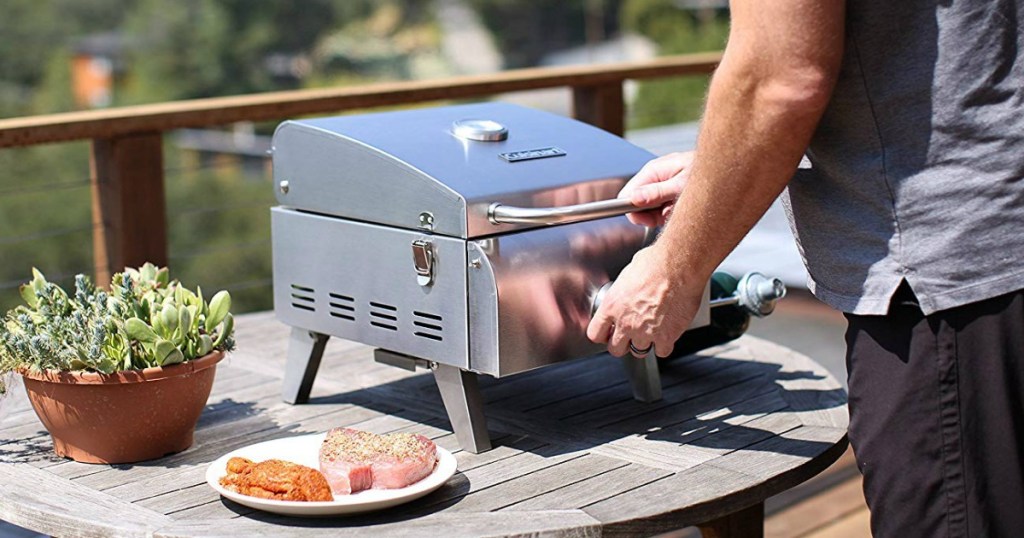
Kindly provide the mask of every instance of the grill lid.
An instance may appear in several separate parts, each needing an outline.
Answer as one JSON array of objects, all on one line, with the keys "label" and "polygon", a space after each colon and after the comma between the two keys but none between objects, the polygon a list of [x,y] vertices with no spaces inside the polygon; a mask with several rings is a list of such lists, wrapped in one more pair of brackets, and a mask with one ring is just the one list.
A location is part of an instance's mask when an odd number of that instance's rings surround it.
[{"label": "grill lid", "polygon": [[411,229],[423,229],[468,239],[538,225],[527,223],[493,225],[487,218],[488,207],[495,203],[532,208],[570,205],[614,198],[623,184],[654,156],[616,136],[573,119],[509,104],[488,103],[282,122],[273,139],[273,160],[278,202],[292,208]]}]

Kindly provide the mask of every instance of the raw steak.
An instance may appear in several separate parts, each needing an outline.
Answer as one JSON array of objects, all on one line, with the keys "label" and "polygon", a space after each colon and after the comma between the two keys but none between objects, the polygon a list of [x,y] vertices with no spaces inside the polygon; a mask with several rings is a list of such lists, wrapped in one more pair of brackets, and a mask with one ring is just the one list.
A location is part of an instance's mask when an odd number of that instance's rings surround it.
[{"label": "raw steak", "polygon": [[405,487],[421,480],[433,471],[436,461],[436,445],[426,437],[407,433],[382,435],[346,428],[337,428],[329,431],[320,450],[320,469],[328,481],[334,493],[339,495],[353,493],[366,489],[395,489]]}]

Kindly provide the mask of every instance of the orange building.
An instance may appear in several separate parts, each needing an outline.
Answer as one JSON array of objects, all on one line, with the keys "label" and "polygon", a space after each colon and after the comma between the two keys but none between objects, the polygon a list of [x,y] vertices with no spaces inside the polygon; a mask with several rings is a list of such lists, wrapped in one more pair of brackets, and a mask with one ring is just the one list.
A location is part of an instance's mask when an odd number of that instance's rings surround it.
[{"label": "orange building", "polygon": [[116,79],[122,70],[122,53],[124,44],[121,35],[116,33],[93,34],[80,40],[74,45],[71,63],[71,77],[73,94],[76,105],[80,108],[100,108],[109,106],[112,102]]}]

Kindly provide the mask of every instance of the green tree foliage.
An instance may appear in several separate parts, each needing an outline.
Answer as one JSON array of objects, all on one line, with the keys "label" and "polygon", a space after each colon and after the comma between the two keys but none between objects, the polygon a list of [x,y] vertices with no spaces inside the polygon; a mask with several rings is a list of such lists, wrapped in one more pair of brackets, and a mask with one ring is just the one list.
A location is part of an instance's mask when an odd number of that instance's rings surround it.
[{"label": "green tree foliage", "polygon": [[[721,50],[724,46],[728,31],[728,21],[725,13],[713,10],[683,10],[672,0],[625,0],[622,7],[621,17],[624,27],[649,38],[657,44],[661,55]],[[641,82],[631,114],[629,128],[642,128],[691,121],[699,118],[703,108],[703,97],[706,92],[708,79],[702,77],[686,77]]]},{"label": "green tree foliage", "polygon": [[619,29],[618,9],[623,0],[471,0],[467,2],[474,7],[493,34],[497,44],[505,55],[505,68],[535,67],[545,54],[563,48],[582,45],[587,42],[587,17],[596,17],[600,22],[600,36],[614,36]]},{"label": "green tree foliage", "polygon": [[215,167],[201,170],[167,174],[168,225],[170,265],[182,281],[198,283],[206,289],[228,289],[233,296],[236,312],[272,309],[271,288],[270,207],[276,204],[269,177],[242,177],[235,167]]}]

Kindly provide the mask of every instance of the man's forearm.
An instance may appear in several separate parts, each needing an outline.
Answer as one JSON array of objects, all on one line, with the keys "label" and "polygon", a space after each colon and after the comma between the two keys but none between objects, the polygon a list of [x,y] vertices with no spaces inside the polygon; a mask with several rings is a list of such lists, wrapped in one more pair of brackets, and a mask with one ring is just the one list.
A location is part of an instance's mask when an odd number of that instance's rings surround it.
[{"label": "man's forearm", "polygon": [[[705,279],[753,226],[783,189],[798,165],[831,94],[842,53],[842,14],[840,1],[838,28],[835,20],[816,31],[833,33],[801,38],[788,37],[796,44],[778,43],[750,10],[760,8],[750,3],[733,2],[734,25],[745,24],[753,28],[733,32],[721,65],[715,75],[710,88],[694,161],[687,180],[658,244],[673,273],[681,278]],[[835,17],[834,9],[820,16]]]}]

